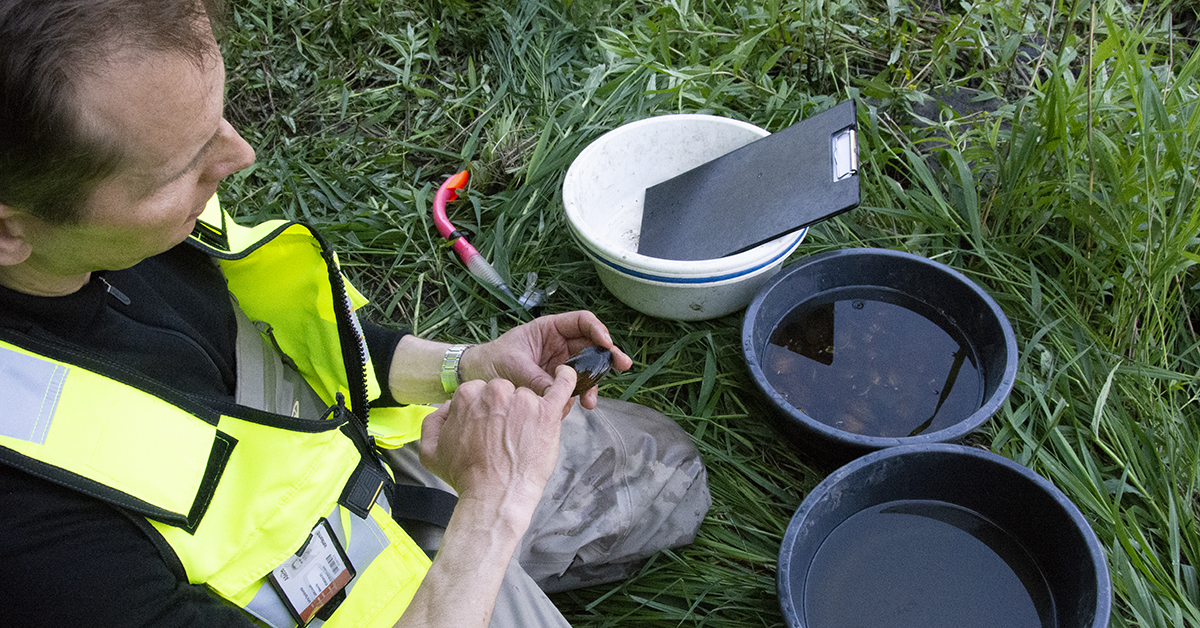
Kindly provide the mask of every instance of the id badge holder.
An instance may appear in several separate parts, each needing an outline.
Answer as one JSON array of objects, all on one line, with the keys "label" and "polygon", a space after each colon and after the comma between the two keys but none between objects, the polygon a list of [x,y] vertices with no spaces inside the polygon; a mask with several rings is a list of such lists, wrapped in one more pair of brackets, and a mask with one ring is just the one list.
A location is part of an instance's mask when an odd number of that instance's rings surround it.
[{"label": "id badge holder", "polygon": [[274,569],[267,578],[299,626],[306,626],[332,600],[338,597],[353,578],[356,573],[326,518],[322,518],[305,543],[293,557]]}]

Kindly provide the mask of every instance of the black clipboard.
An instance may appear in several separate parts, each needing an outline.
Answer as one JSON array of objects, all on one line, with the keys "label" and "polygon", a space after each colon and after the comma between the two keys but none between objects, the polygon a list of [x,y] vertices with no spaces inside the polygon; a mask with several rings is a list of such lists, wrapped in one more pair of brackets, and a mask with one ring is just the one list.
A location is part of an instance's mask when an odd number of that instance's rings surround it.
[{"label": "black clipboard", "polygon": [[860,191],[858,170],[855,102],[850,100],[646,189],[637,253],[661,259],[684,260],[713,259],[735,254],[854,208],[859,203]]}]

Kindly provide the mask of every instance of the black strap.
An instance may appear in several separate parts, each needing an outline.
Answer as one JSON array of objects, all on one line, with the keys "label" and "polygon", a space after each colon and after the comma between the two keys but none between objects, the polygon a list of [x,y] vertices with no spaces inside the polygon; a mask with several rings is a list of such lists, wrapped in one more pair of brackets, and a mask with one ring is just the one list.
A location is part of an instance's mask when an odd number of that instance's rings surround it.
[{"label": "black strap", "polygon": [[414,521],[433,525],[443,528],[447,526],[458,500],[456,496],[440,489],[416,485],[393,484],[390,488],[394,519],[402,525],[407,521]]}]

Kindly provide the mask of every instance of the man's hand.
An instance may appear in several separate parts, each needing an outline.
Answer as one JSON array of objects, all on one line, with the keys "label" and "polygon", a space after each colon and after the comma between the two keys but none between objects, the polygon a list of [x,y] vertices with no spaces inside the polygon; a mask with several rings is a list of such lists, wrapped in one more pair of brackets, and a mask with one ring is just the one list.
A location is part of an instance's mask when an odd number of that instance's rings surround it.
[{"label": "man's hand", "polygon": [[420,443],[420,461],[459,492],[459,499],[431,568],[395,628],[431,627],[482,628],[487,627],[504,573],[529,523],[557,461],[561,422],[573,403],[571,396],[576,380],[574,370],[559,365],[552,381],[542,395],[503,379],[467,381],[456,390],[452,400],[425,418]]},{"label": "man's hand", "polygon": [[472,380],[460,386],[449,403],[427,416],[423,423],[420,444],[421,464],[452,486],[463,499],[495,500],[516,498],[520,502],[528,501],[531,514],[557,461],[561,423],[571,406],[571,393],[576,381],[576,373],[568,367],[560,366],[550,384],[541,395],[528,388],[516,386],[506,379]]},{"label": "man's hand", "polygon": [[[473,379],[491,380],[501,378],[540,393],[548,388],[554,379],[552,372],[572,355],[587,346],[600,346],[612,351],[614,370],[623,371],[631,367],[633,360],[615,346],[607,329],[594,314],[586,310],[541,317],[506,332],[494,341],[473,347],[463,355],[460,371],[464,380]],[[580,403],[586,408],[595,408],[599,390],[594,386],[580,396]]]}]

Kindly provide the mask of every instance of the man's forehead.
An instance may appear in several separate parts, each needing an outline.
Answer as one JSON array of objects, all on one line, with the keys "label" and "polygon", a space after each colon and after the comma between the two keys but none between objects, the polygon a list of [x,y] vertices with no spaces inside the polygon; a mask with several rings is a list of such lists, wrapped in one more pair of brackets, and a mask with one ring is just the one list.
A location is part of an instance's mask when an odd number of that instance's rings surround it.
[{"label": "man's forehead", "polygon": [[223,101],[224,75],[221,58],[213,40],[213,53],[201,59],[178,53],[123,49],[99,64],[77,81],[74,101],[83,130],[101,143],[117,151],[123,167],[148,176],[162,176],[160,170],[187,162],[210,138],[220,118]]}]

